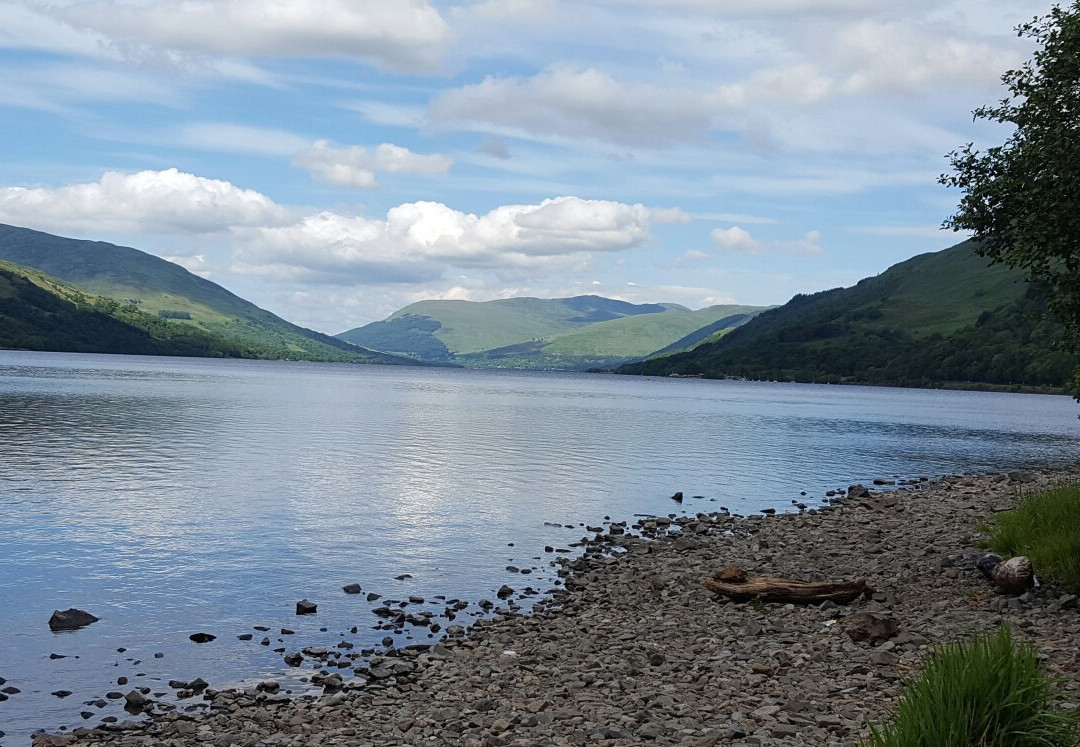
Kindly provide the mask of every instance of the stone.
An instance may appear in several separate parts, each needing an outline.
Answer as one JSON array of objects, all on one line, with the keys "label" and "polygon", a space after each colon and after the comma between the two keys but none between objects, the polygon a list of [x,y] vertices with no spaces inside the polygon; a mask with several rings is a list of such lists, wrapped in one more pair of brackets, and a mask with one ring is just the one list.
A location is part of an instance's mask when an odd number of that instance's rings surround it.
[{"label": "stone", "polygon": [[133,690],[124,695],[125,703],[125,708],[136,710],[141,710],[148,706],[151,702],[143,693],[136,689]]},{"label": "stone", "polygon": [[358,594],[362,592],[362,588],[360,584],[352,583],[347,585],[343,586],[344,593],[349,594]]},{"label": "stone", "polygon": [[683,494],[680,490],[671,496],[671,500],[672,500],[678,503],[682,503],[684,499]]},{"label": "stone", "polygon": [[850,498],[867,498],[871,497],[870,492],[866,486],[861,484],[853,484],[847,488],[847,496]]},{"label": "stone", "polygon": [[993,574],[994,570],[1002,561],[1001,556],[995,553],[985,553],[976,561],[976,567],[986,580],[993,581]]},{"label": "stone", "polygon": [[897,635],[899,631],[899,623],[893,618],[876,615],[868,612],[857,612],[843,618],[842,623],[844,630],[853,641],[866,641],[872,643],[882,642]]},{"label": "stone", "polygon": [[199,632],[190,635],[189,638],[193,642],[201,644],[211,642],[217,639],[215,635],[203,632]]},{"label": "stone", "polygon": [[302,599],[296,603],[296,615],[305,615],[316,614],[318,605],[306,599]]},{"label": "stone", "polygon": [[48,622],[49,626],[52,631],[56,631],[75,630],[89,625],[100,620],[99,618],[83,610],[75,608],[69,608],[68,610],[62,611],[58,610],[54,611]]},{"label": "stone", "polygon": [[993,571],[993,580],[1001,589],[1011,594],[1021,594],[1034,585],[1034,573],[1030,559],[1024,556],[1017,556],[998,564]]},{"label": "stone", "polygon": [[1058,598],[1059,607],[1062,609],[1074,609],[1077,607],[1078,597],[1072,594],[1065,594]]}]

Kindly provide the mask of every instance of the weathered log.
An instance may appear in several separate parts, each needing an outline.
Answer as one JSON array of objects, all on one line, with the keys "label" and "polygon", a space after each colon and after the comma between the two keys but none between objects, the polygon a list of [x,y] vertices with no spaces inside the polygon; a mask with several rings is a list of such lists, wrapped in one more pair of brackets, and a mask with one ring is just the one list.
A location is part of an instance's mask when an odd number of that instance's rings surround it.
[{"label": "weathered log", "polygon": [[812,604],[830,601],[837,603],[848,603],[868,591],[865,579],[859,578],[851,582],[806,582],[782,578],[749,576],[744,570],[737,568],[727,568],[706,578],[704,584],[706,589],[729,597],[738,602],[756,598],[764,601]]}]

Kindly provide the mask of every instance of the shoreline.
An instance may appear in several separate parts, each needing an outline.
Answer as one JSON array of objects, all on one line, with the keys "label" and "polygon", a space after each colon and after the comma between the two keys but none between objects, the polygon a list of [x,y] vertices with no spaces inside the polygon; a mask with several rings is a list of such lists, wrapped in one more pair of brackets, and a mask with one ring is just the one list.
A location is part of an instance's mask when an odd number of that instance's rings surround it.
[{"label": "shoreline", "polygon": [[[1080,473],[1075,467],[1008,477],[994,474],[952,476],[873,494],[871,499],[845,498],[806,512],[740,517],[712,514],[673,518],[642,518],[632,526],[612,522],[574,559],[562,559],[563,584],[532,612],[479,620],[468,629],[449,629],[443,642],[374,657],[350,678],[348,669],[324,665],[326,696],[283,698],[272,683],[241,691],[203,691],[209,712],[195,716],[175,709],[153,711],[151,720],[35,737],[33,744],[405,745],[422,743],[476,745],[577,744],[854,744],[870,724],[882,721],[899,693],[900,679],[912,673],[933,645],[1010,622],[1017,638],[1035,645],[1051,674],[1062,678],[1068,704],[1080,704],[1080,613],[1059,607],[1052,589],[1041,589],[1030,604],[998,593],[975,571],[977,526],[1024,494]],[[823,607],[723,601],[701,587],[707,574],[734,565],[753,573],[813,580],[865,578],[874,591],[871,599]],[[860,611],[896,618],[900,634],[876,646],[851,640],[842,618]],[[326,664],[335,658],[323,649],[305,657]]]}]

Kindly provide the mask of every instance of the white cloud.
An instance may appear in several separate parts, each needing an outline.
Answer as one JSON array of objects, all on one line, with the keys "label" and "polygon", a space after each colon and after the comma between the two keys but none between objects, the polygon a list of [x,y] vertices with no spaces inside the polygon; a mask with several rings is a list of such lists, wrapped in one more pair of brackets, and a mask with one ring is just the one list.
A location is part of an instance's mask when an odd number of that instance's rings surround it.
[{"label": "white cloud", "polygon": [[434,280],[452,267],[488,269],[502,275],[541,275],[585,267],[594,253],[616,252],[642,245],[651,238],[649,227],[650,212],[645,206],[561,196],[532,205],[510,205],[499,207],[484,215],[464,213],[437,202],[405,203],[389,210],[385,219],[344,216],[330,211],[312,215],[290,225],[251,229],[241,232],[244,242],[237,256],[236,271],[344,284],[355,282],[418,282]]},{"label": "white cloud", "polygon": [[880,21],[864,19],[841,26],[830,38],[827,53],[833,64],[848,72],[842,84],[846,93],[880,95],[888,93],[917,94],[933,88],[967,87],[996,87],[1001,73],[1021,62],[1022,58],[1016,49],[943,31],[938,25],[903,21]]},{"label": "white cloud", "polygon": [[437,70],[450,40],[447,25],[437,10],[426,0],[215,0],[159,0],[152,3],[136,4],[111,0],[98,0],[48,8],[50,12],[80,30],[85,29],[130,44],[231,56],[237,55],[326,57],[345,56],[362,59],[382,69],[404,72]]},{"label": "white cloud", "polygon": [[332,148],[326,140],[320,140],[298,153],[293,160],[293,165],[310,171],[313,177],[320,181],[340,186],[360,188],[373,188],[377,186],[376,172],[426,174],[447,174],[453,162],[451,158],[440,154],[427,155],[417,154],[404,147],[386,143],[380,145],[372,150],[359,146]]},{"label": "white cloud", "polygon": [[681,255],[676,261],[675,265],[680,268],[698,266],[706,262],[710,259],[710,255],[704,251],[698,250],[688,250]]},{"label": "white cloud", "polygon": [[305,138],[287,131],[225,122],[195,122],[175,127],[169,138],[180,145],[201,149],[239,153],[249,153],[279,156],[291,156],[307,146],[308,142]]},{"label": "white cloud", "polygon": [[773,255],[777,254],[803,256],[823,256],[824,252],[820,246],[820,232],[813,230],[808,232],[802,239],[793,241],[762,241],[755,238],[746,230],[738,226],[733,226],[727,229],[717,228],[711,232],[711,237],[716,245],[724,252],[749,254],[755,256]]},{"label": "white cloud", "polygon": [[436,125],[543,138],[598,139],[633,145],[653,145],[700,137],[711,124],[717,109],[716,101],[699,90],[618,81],[609,74],[594,68],[582,69],[557,65],[531,77],[486,77],[482,82],[444,92],[433,101],[428,113],[429,121]]},{"label": "white cloud", "polygon": [[228,182],[196,176],[173,168],[161,171],[143,171],[135,173],[106,172],[98,182],[74,184],[56,188],[0,187],[0,221],[44,230],[85,231],[108,233],[191,234],[223,232],[237,226],[267,225],[285,220],[288,212],[258,191],[239,188]]}]

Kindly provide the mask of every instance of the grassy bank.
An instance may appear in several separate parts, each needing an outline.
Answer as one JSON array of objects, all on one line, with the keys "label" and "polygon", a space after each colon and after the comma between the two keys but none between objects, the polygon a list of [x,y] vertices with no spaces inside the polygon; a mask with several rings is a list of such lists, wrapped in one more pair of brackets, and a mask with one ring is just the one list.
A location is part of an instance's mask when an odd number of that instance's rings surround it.
[{"label": "grassy bank", "polygon": [[984,545],[1005,557],[1024,555],[1030,558],[1037,575],[1043,579],[1055,582],[1072,592],[1080,592],[1080,484],[1066,484],[1028,497],[1014,510],[997,514],[987,528],[991,535]]}]

